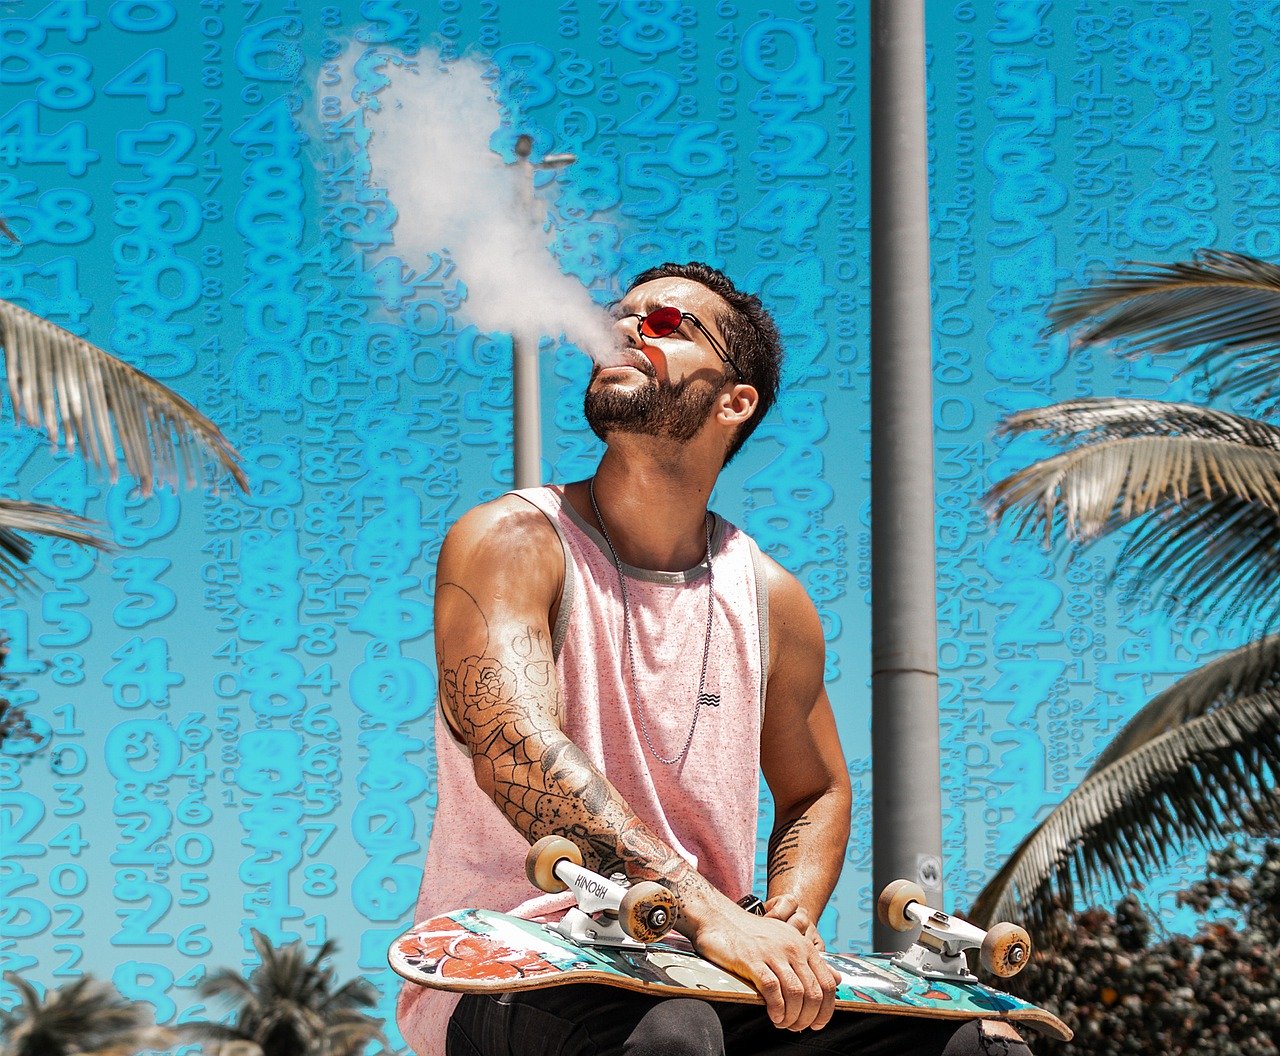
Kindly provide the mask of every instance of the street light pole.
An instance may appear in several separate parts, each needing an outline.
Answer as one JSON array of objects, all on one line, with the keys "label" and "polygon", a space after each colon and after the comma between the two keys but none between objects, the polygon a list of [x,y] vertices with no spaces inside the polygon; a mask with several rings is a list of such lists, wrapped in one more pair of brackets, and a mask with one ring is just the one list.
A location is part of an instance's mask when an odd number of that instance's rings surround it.
[{"label": "street light pole", "polygon": [[[924,12],[923,0],[871,0],[871,445],[873,892],[900,876],[920,883],[930,905],[942,909],[942,851],[937,652],[935,521]],[[902,949],[908,937],[875,922],[874,945],[877,950]]]},{"label": "street light pole", "polygon": [[[540,363],[538,344],[526,349],[519,336],[512,334],[514,485],[517,489],[541,486],[541,440]],[[563,168],[577,160],[574,154],[549,154],[536,164],[530,161],[533,143],[531,136],[522,135],[517,138],[515,149],[523,207],[529,219],[541,228],[544,218],[538,214],[534,192],[535,170]]]}]

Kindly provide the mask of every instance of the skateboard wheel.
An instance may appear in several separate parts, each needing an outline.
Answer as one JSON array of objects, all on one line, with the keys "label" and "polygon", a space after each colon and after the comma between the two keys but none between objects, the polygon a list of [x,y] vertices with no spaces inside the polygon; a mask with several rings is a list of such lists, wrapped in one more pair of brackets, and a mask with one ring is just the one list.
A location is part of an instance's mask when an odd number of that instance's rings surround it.
[{"label": "skateboard wheel", "polygon": [[906,916],[906,907],[914,902],[925,906],[925,893],[919,885],[906,879],[898,879],[886,885],[878,899],[877,908],[877,915],[882,924],[896,931],[903,932],[910,931],[917,923]]},{"label": "skateboard wheel", "polygon": [[675,898],[671,892],[655,882],[646,881],[635,884],[628,889],[619,906],[618,919],[622,930],[629,936],[643,943],[655,943],[673,927],[678,917],[678,908]]},{"label": "skateboard wheel", "polygon": [[1028,933],[1020,926],[1005,921],[994,925],[987,933],[980,948],[980,964],[987,971],[998,977],[1007,978],[1015,975],[1023,969],[1030,959],[1032,946]]},{"label": "skateboard wheel", "polygon": [[557,893],[567,890],[567,885],[554,874],[554,867],[559,861],[567,859],[573,864],[581,866],[583,862],[582,854],[577,845],[563,837],[551,835],[542,838],[532,845],[527,853],[525,865],[527,878],[536,888],[549,893]]}]

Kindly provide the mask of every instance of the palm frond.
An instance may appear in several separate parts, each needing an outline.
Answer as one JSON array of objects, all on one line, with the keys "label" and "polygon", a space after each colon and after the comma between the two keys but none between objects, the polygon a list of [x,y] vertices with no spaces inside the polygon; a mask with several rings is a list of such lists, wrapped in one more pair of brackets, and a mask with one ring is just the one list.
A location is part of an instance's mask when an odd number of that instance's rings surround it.
[{"label": "palm frond", "polygon": [[[1019,846],[979,895],[969,917],[981,927],[1002,919],[1019,918],[1037,930],[1047,927],[1057,898],[1072,906],[1078,895],[1096,893],[1104,876],[1117,884],[1137,883],[1151,871],[1166,865],[1171,851],[1189,841],[1221,838],[1252,815],[1274,825],[1280,818],[1280,799],[1275,790],[1280,771],[1280,688],[1268,683],[1249,695],[1211,694],[1204,707],[1219,699],[1218,706],[1144,740],[1126,754],[1091,773]],[[1164,695],[1146,706],[1160,712],[1194,710],[1188,701]],[[1221,670],[1203,688],[1228,681]],[[1256,656],[1241,662],[1257,664]]]},{"label": "palm frond", "polygon": [[225,996],[236,1002],[251,1001],[256,998],[256,993],[242,975],[230,969],[223,968],[209,974],[198,986],[198,992],[204,997],[220,997]]},{"label": "palm frond", "polygon": [[1190,261],[1170,263],[1136,262],[1126,265],[1111,276],[1061,294],[1048,311],[1051,329],[1062,330],[1085,323],[1073,336],[1074,347],[1124,339],[1133,353],[1163,353],[1211,343],[1239,350],[1260,350],[1280,345],[1280,267],[1250,256],[1228,251],[1200,249]]},{"label": "palm frond", "polygon": [[1185,502],[1195,493],[1210,499],[1227,495],[1280,511],[1280,429],[1242,417],[1182,404],[1139,401],[1127,409],[1122,401],[1075,401],[1014,415],[1003,424],[1007,432],[1043,430],[1056,440],[1079,439],[1078,446],[1043,460],[994,484],[984,501],[997,519],[1012,514],[1018,531],[1039,530],[1051,541],[1055,527],[1062,527],[1070,538],[1089,540],[1167,502]]},{"label": "palm frond", "polygon": [[208,1052],[221,1049],[225,1054],[228,1043],[243,1042],[252,1045],[257,1044],[238,1027],[216,1022],[201,1020],[191,1020],[174,1026],[176,1032],[186,1043],[205,1042],[215,1042],[220,1044],[204,1046]]},{"label": "palm frond", "polygon": [[1130,719],[1099,755],[1085,776],[1087,778],[1108,767],[1144,744],[1188,721],[1240,697],[1252,696],[1264,690],[1280,687],[1280,633],[1268,636],[1226,653],[1182,678],[1153,698]]},{"label": "palm frond", "polygon": [[26,577],[22,567],[30,561],[33,550],[31,542],[21,532],[64,539],[100,550],[110,550],[110,544],[97,533],[102,527],[99,523],[73,514],[58,507],[25,501],[0,499],[0,580],[12,585],[25,582]]},{"label": "palm frond", "polygon": [[1184,504],[1173,499],[1159,504],[1125,541],[1117,558],[1117,566],[1132,570],[1152,592],[1162,594],[1167,606],[1210,614],[1221,621],[1237,618],[1270,627],[1280,614],[1280,594],[1277,590],[1280,573],[1280,515],[1273,509],[1229,495],[1210,499],[1196,493]]},{"label": "palm frond", "polygon": [[355,1021],[333,1024],[327,1027],[324,1036],[320,1056],[358,1056],[372,1040],[378,1040],[386,1043],[385,1037],[377,1022],[362,1016],[360,1021]]},{"label": "palm frond", "polygon": [[0,746],[7,741],[29,740],[38,741],[40,738],[33,727],[29,718],[23,710],[4,697],[0,697]]},{"label": "palm frond", "polygon": [[[24,532],[64,539],[101,550],[109,549],[111,545],[99,536],[102,524],[71,513],[59,507],[26,501],[0,499],[0,533]],[[24,559],[30,559],[29,543]]]},{"label": "palm frond", "polygon": [[1087,397],[1015,412],[1003,418],[997,427],[997,434],[1019,435],[1031,432],[1044,432],[1047,439],[1061,444],[1146,436],[1179,436],[1218,440],[1267,449],[1280,450],[1280,429],[1256,419],[1197,405],[1150,399],[1106,397]]},{"label": "palm frond", "polygon": [[238,454],[214,423],[172,390],[90,343],[12,303],[0,299],[0,341],[3,345],[9,392],[16,420],[48,432],[55,447],[79,452],[117,481],[121,468],[117,447],[123,451],[124,466],[138,481],[142,494],[149,495],[157,484],[195,486],[207,458],[214,458],[245,492],[249,488]]},{"label": "palm frond", "polygon": [[331,995],[330,1006],[336,1010],[345,1012],[355,1009],[371,1007],[377,1004],[378,994],[374,987],[365,979],[358,977],[350,980]]},{"label": "palm frond", "polygon": [[1148,400],[1085,399],[1013,414],[1001,426],[1008,433],[1042,431],[1059,444],[1080,444],[1062,454],[1044,460],[995,484],[985,499],[995,517],[1010,516],[1018,532],[1039,531],[1050,541],[1056,531],[1084,541],[1117,529],[1133,518],[1146,515],[1123,545],[1118,562],[1182,608],[1218,609],[1217,615],[1269,619],[1279,613],[1280,517],[1275,504],[1275,485],[1280,476],[1280,429],[1256,420],[1190,405]]},{"label": "palm frond", "polygon": [[38,991],[26,980],[15,972],[7,971],[3,973],[4,981],[19,991],[19,1005],[13,1009],[0,1008],[0,1033],[6,1033],[25,1016],[39,1009],[42,1004],[42,1000]]},{"label": "palm frond", "polygon": [[1273,405],[1280,396],[1280,358],[1268,354],[1280,346],[1280,267],[1251,256],[1227,251],[1201,249],[1188,261],[1169,264],[1133,263],[1084,288],[1073,289],[1060,296],[1049,311],[1050,330],[1063,330],[1083,323],[1073,336],[1073,347],[1121,340],[1129,354],[1160,354],[1208,345],[1187,367],[1216,375],[1225,373],[1215,390],[1218,395],[1254,391],[1259,404]]}]

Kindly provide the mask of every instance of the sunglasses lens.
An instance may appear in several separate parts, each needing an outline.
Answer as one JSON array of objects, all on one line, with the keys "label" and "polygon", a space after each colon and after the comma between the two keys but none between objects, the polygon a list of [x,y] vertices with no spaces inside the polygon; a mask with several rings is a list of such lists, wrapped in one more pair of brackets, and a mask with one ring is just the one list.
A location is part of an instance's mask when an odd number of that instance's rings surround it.
[{"label": "sunglasses lens", "polygon": [[655,310],[646,315],[641,321],[640,328],[642,334],[649,337],[661,338],[669,335],[677,330],[682,322],[682,313],[680,309],[673,307],[664,307]]}]

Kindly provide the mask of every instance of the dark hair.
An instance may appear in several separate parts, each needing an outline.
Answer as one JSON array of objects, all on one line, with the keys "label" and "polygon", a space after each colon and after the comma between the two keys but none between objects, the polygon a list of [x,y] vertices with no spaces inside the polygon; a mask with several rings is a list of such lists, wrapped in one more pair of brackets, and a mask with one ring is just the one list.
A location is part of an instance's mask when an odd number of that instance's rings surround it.
[{"label": "dark hair", "polygon": [[627,292],[642,284],[662,278],[683,278],[700,284],[719,296],[727,306],[727,310],[718,311],[715,319],[724,337],[726,345],[741,369],[744,382],[753,386],[760,395],[754,414],[739,427],[726,454],[725,463],[730,462],[776,401],[779,389],[782,354],[781,338],[777,326],[757,295],[741,292],[724,273],[704,263],[694,262],[683,264],[668,262],[642,272],[633,280]]}]

